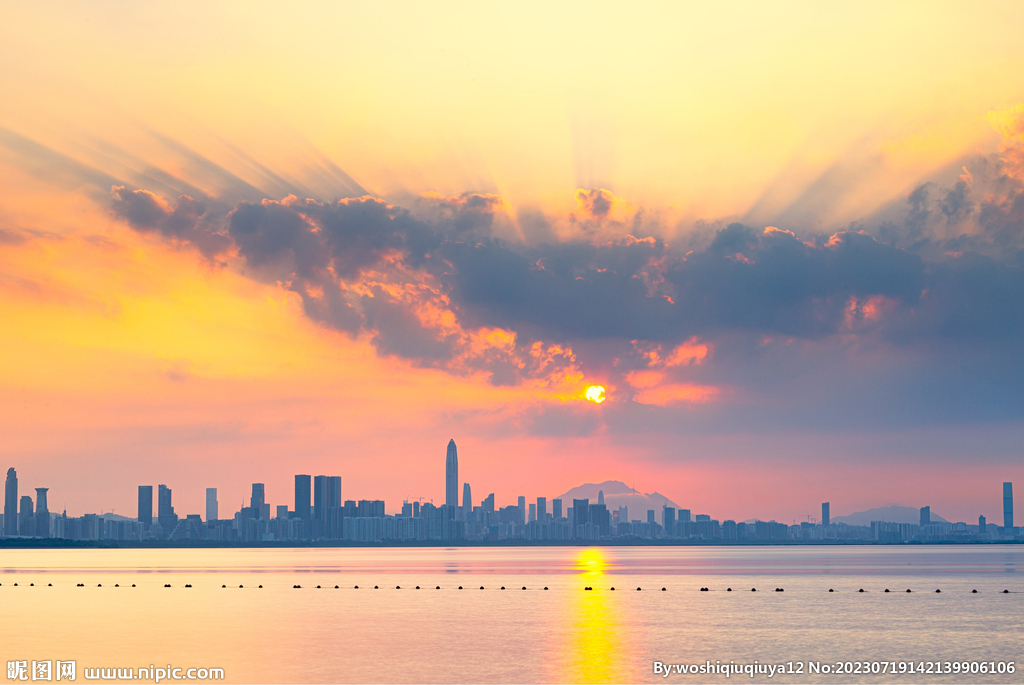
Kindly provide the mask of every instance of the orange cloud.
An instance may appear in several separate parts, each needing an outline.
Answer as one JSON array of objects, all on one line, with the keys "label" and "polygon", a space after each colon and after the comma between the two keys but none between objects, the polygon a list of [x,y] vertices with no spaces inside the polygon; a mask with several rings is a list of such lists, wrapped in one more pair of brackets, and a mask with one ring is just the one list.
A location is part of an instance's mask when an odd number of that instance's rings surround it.
[{"label": "orange cloud", "polygon": [[709,343],[701,343],[695,335],[688,340],[675,348],[665,361],[665,366],[671,367],[676,366],[694,364],[701,364],[706,360],[712,348]]},{"label": "orange cloud", "polygon": [[626,377],[627,382],[633,387],[639,389],[654,387],[661,383],[664,378],[664,373],[658,371],[641,370],[629,372]]}]

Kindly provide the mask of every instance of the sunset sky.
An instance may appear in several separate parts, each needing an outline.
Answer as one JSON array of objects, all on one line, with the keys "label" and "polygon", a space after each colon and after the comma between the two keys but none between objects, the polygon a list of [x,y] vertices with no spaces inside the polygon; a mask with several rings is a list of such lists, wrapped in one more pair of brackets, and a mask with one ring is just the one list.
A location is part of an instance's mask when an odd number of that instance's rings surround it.
[{"label": "sunset sky", "polygon": [[[445,445],[453,437],[475,498],[552,497],[583,483],[618,479],[715,518],[799,520],[831,500],[833,516],[886,504],[925,505],[949,520],[1001,522],[1001,482],[1024,478],[1024,4],[618,3],[127,3],[49,4],[24,2],[0,6],[0,467],[17,467],[22,491],[48,486],[51,511],[135,513],[136,485],[167,483],[179,515],[203,512],[204,487],[218,487],[222,517],[248,502],[250,483],[265,482],[270,504],[292,504],[293,473],[342,475],[344,499],[384,498],[393,512],[404,498],[443,501]],[[587,400],[590,386],[605,387],[603,403]]]}]

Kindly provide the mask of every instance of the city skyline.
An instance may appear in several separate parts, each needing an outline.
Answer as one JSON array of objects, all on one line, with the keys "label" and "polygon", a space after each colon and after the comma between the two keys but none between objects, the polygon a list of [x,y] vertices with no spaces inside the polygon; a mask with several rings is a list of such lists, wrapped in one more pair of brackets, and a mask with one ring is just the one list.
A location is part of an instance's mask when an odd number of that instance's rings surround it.
[{"label": "city skyline", "polygon": [[[463,501],[458,502],[458,449],[453,437],[445,448],[445,504],[404,499],[399,510],[389,513],[384,500],[342,500],[342,476],[295,474],[293,506],[268,503],[264,482],[252,483],[248,506],[243,502],[231,518],[219,519],[218,488],[206,487],[205,518],[197,514],[178,515],[173,505],[173,491],[165,484],[158,484],[157,521],[153,523],[153,485],[138,485],[136,519],[104,519],[94,513],[79,517],[50,514],[46,487],[36,487],[36,501],[28,495],[19,496],[16,468],[8,468],[2,528],[6,537],[137,540],[207,540],[223,542],[336,541],[376,542],[389,540],[430,542],[436,540],[491,542],[512,539],[531,541],[617,541],[627,543],[660,538],[712,541],[867,541],[882,542],[989,541],[1015,538],[1018,529],[1014,526],[1012,482],[1002,482],[1002,526],[988,525],[985,514],[977,515],[977,525],[932,518],[931,505],[920,506],[917,525],[880,518],[872,519],[869,525],[833,521],[830,502],[820,503],[820,519],[807,514],[799,524],[760,519],[720,521],[705,513],[695,513],[662,496],[661,510],[621,504],[613,510],[606,502],[604,489],[598,489],[596,501],[569,495],[594,484],[575,488],[551,500],[552,514],[547,513],[548,497],[540,496],[528,504],[525,495],[519,495],[514,505],[501,506],[492,492],[475,505],[470,482],[463,482]],[[632,488],[626,488],[630,496],[640,494]]]}]

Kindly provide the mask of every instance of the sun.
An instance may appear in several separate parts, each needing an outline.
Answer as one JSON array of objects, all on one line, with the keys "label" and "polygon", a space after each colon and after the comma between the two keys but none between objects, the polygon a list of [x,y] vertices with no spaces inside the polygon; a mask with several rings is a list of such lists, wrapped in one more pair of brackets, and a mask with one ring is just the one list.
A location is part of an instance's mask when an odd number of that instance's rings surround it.
[{"label": "sun", "polygon": [[605,388],[599,385],[595,385],[587,388],[584,396],[589,400],[599,404],[606,400],[605,392]]}]

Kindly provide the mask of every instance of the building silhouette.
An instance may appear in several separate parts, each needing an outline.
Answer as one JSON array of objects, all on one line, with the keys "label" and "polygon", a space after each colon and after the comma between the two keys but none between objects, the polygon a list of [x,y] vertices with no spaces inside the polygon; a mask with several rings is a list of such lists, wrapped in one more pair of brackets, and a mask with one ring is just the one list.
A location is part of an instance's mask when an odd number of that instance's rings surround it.
[{"label": "building silhouette", "polygon": [[206,522],[219,520],[219,516],[217,494],[217,488],[206,488]]},{"label": "building silhouette", "polygon": [[18,534],[18,482],[16,470],[12,467],[8,469],[5,486],[4,519],[4,534],[8,536],[14,536]]},{"label": "building silhouette", "polygon": [[536,502],[537,518],[538,520],[543,522],[546,518],[547,512],[547,501],[545,497],[538,497]]},{"label": "building silhouette", "polygon": [[311,475],[295,475],[294,480],[294,512],[296,517],[307,522],[311,520]]},{"label": "building silhouette", "polygon": [[140,524],[147,530],[152,526],[153,508],[153,486],[149,485],[141,486],[138,486],[138,512],[137,517]]},{"label": "building silhouette", "polygon": [[463,485],[463,495],[462,516],[464,519],[472,514],[473,509],[471,491],[471,487],[468,482]]},{"label": "building silhouette", "polygon": [[158,522],[162,530],[165,537],[169,535],[177,525],[178,517],[175,512],[172,503],[172,490],[163,484],[158,485]]},{"label": "building silhouette", "polygon": [[458,505],[458,465],[457,450],[455,440],[451,439],[447,446],[446,463],[446,495],[445,502],[448,506],[455,507]]},{"label": "building silhouette", "polygon": [[824,502],[821,506],[822,513],[821,516],[821,525],[827,526],[830,525],[830,502]]},{"label": "building silhouette", "polygon": [[20,510],[18,520],[20,535],[26,536],[30,536],[34,534],[33,521],[34,512],[33,502],[31,496],[27,495],[23,495],[20,499]]},{"label": "building silhouette", "polygon": [[48,488],[35,488],[36,492],[36,507],[34,531],[34,536],[42,538],[46,538],[50,537],[50,515],[47,502],[47,494]]},{"label": "building silhouette", "polygon": [[252,488],[250,502],[250,507],[252,510],[252,517],[256,519],[262,518],[262,514],[265,501],[265,485],[262,483],[253,483]]},{"label": "building silhouette", "polygon": [[1003,511],[1004,527],[1007,531],[1012,532],[1014,527],[1013,506],[1012,482],[1003,482]]},{"label": "building silhouette", "polygon": [[920,526],[925,526],[931,524],[930,511],[930,506],[926,506],[920,508]]}]

